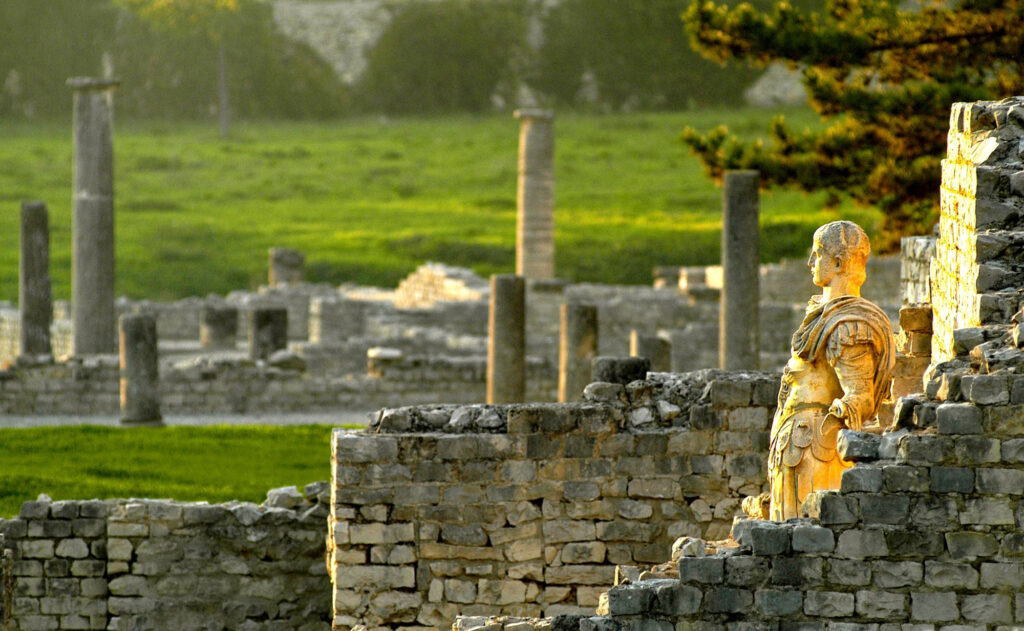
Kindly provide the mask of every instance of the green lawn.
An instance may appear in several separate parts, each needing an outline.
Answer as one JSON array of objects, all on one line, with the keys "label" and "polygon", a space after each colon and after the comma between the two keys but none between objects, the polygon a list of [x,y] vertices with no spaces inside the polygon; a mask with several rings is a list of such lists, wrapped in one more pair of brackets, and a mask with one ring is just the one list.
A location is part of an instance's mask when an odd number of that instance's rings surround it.
[{"label": "green lawn", "polygon": [[[115,132],[118,294],[139,298],[167,299],[254,287],[265,277],[267,247],[290,246],[307,252],[308,277],[315,281],[392,285],[426,259],[471,267],[483,275],[513,269],[518,122],[508,114],[441,118],[365,119],[301,123],[238,123],[231,141],[220,141],[212,124],[119,121]],[[686,124],[706,130],[722,122],[749,138],[765,134],[774,113],[751,109],[698,112],[612,115],[560,114],[556,122],[556,239],[558,276],[576,280],[649,284],[653,265],[713,264],[719,255],[720,193],[677,137]],[[0,126],[0,238],[0,299],[17,299],[18,202],[25,198],[46,200],[51,210],[52,272],[56,297],[69,297],[71,166],[70,123],[5,123]],[[780,191],[762,197],[762,257],[766,262],[786,255],[803,256],[814,227],[841,214],[871,227],[878,217],[871,209],[822,210],[823,196]],[[805,109],[786,113],[799,126],[816,124],[816,117]]]},{"label": "green lawn", "polygon": [[127,428],[89,426],[0,429],[0,517],[16,516],[23,501],[35,499],[39,493],[46,493],[55,500],[141,497],[214,502],[233,500],[262,502],[268,489],[290,485],[301,487],[310,482],[330,479],[330,426],[287,426]]}]

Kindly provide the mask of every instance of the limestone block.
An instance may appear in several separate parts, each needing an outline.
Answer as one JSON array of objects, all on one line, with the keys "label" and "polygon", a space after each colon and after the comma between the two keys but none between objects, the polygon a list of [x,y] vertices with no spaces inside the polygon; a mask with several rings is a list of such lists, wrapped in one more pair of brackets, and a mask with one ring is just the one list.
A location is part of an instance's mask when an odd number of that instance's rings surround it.
[{"label": "limestone block", "polygon": [[911,593],[911,619],[920,622],[945,622],[957,620],[960,614],[957,604],[956,592],[915,593]]},{"label": "limestone block", "polygon": [[[871,579],[870,565],[864,561],[833,559],[830,564],[828,579],[830,582],[838,585],[859,586],[865,586],[869,584]],[[851,599],[851,609],[853,605]]]},{"label": "limestone block", "polygon": [[947,548],[952,559],[967,560],[973,560],[979,558],[992,556],[997,551],[998,545],[995,539],[990,535],[981,532],[960,532],[946,533],[945,537]]},{"label": "limestone block", "polygon": [[733,586],[756,587],[763,585],[770,574],[771,568],[770,560],[766,558],[749,556],[734,556],[726,559],[726,582]]},{"label": "limestone block", "polygon": [[724,582],[725,572],[724,557],[684,557],[679,559],[678,568],[681,581],[705,584],[715,584]]},{"label": "limestone block", "polygon": [[919,562],[908,562],[876,561],[871,564],[873,580],[873,585],[887,589],[917,585],[921,583],[924,571],[923,564]]},{"label": "limestone block", "polygon": [[704,597],[704,609],[709,612],[716,613],[740,613],[749,609],[753,604],[753,594],[748,590],[725,587],[718,587],[706,591]]},{"label": "limestone block", "polygon": [[818,553],[827,553],[833,550],[835,546],[835,538],[833,532],[829,529],[818,526],[808,525],[798,525],[793,529],[792,536],[792,547],[795,552]]},{"label": "limestone block", "polygon": [[810,616],[817,616],[829,618],[837,618],[851,616],[855,608],[855,599],[854,594],[840,592],[812,591],[808,590],[804,596],[803,607],[804,613]]},{"label": "limestone block", "polygon": [[1013,621],[1011,600],[1008,595],[998,594],[979,594],[975,595],[964,595],[961,602],[961,614],[964,619],[973,622],[995,624],[1006,624]]},{"label": "limestone block", "polygon": [[612,585],[614,578],[614,568],[609,566],[581,565],[565,565],[558,567],[546,567],[545,572],[545,581],[550,584],[559,585],[575,584],[592,585]]},{"label": "limestone block", "polygon": [[868,530],[852,529],[844,532],[840,535],[835,554],[842,558],[860,559],[871,557],[885,556],[889,553],[882,530]]}]

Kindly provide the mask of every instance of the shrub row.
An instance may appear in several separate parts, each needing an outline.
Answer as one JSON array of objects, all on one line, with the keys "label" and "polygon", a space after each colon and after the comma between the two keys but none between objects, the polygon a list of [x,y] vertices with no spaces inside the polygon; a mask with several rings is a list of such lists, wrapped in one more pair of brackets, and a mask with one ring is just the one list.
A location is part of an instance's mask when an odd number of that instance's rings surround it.
[{"label": "shrub row", "polygon": [[[245,2],[225,35],[228,83],[233,112],[252,117],[320,117],[361,111],[395,113],[477,111],[514,104],[519,90],[526,85],[548,104],[597,106],[603,108],[675,108],[738,102],[757,71],[739,67],[722,68],[692,52],[680,18],[688,0],[563,0],[552,4],[531,0],[417,0],[389,3],[394,18],[367,55],[367,69],[355,85],[343,86],[325,62],[306,46],[289,40],[275,31],[269,2]],[[9,34],[0,45],[0,115],[48,116],[67,115],[69,100],[65,77],[93,73],[106,64],[125,81],[117,99],[119,112],[139,116],[204,117],[217,111],[218,49],[201,28],[192,33],[157,29],[106,0],[5,0],[0,5],[0,20]]]}]

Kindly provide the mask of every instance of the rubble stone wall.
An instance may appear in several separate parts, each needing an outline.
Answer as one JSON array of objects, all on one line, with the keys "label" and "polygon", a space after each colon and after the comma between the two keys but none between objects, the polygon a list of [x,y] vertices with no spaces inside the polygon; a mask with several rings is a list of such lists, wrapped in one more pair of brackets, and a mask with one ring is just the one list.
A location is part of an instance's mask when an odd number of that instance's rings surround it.
[{"label": "rubble stone wall", "polygon": [[275,503],[278,507],[236,502],[218,505],[151,500],[27,501],[16,518],[0,521],[6,547],[14,551],[14,594],[12,616],[17,629],[24,631],[55,629],[108,629],[145,631],[229,629],[325,631],[330,628],[331,596],[324,558],[329,492],[326,483],[308,485],[306,497],[296,491]]},{"label": "rubble stone wall", "polygon": [[447,629],[457,613],[547,615],[593,611],[600,593],[614,584],[615,564],[647,564],[666,559],[673,541],[681,535],[724,537],[739,506],[740,496],[762,492],[770,418],[776,402],[779,375],[705,372],[682,375],[653,374],[626,387],[615,384],[590,384],[583,404],[427,406],[385,410],[367,433],[336,430],[333,439],[333,492],[329,557],[334,589],[334,628],[428,626]]}]

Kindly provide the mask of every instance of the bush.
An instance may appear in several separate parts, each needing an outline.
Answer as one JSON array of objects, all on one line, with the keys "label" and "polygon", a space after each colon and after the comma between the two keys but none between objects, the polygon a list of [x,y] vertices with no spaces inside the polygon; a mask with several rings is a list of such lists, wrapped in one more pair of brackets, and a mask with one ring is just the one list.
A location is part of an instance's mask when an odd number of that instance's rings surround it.
[{"label": "bush", "polygon": [[392,21],[367,57],[367,67],[357,88],[358,99],[366,108],[393,113],[410,113],[440,111],[480,111],[492,108],[495,94],[510,102],[515,95],[525,42],[526,6],[522,0],[442,0],[408,3],[399,7]]},{"label": "bush", "polygon": [[581,97],[584,74],[592,78],[598,103],[613,107],[678,108],[709,104],[734,104],[742,102],[743,91],[757,75],[757,71],[740,65],[723,67],[702,58],[692,50],[681,19],[689,0],[565,0],[544,15],[544,41],[529,84],[559,103],[573,104],[588,100]]}]

